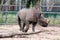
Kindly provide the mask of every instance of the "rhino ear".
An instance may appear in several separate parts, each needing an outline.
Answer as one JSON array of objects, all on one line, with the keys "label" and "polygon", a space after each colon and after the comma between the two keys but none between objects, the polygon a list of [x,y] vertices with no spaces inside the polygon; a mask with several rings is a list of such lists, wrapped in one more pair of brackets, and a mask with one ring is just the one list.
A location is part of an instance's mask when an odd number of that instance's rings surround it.
[{"label": "rhino ear", "polygon": [[39,18],[40,18],[42,14],[40,12],[39,14]]},{"label": "rhino ear", "polygon": [[44,17],[43,13],[39,13],[39,18]]},{"label": "rhino ear", "polygon": [[45,14],[41,13],[41,16],[44,17],[44,15]]},{"label": "rhino ear", "polygon": [[41,15],[39,12],[38,17],[39,20],[41,16]]}]

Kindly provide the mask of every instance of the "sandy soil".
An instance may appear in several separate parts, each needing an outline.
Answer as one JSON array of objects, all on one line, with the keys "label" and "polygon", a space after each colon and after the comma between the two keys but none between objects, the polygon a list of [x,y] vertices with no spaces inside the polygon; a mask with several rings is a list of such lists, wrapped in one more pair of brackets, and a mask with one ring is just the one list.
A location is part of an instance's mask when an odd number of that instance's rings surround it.
[{"label": "sandy soil", "polygon": [[[42,32],[39,33],[30,35],[16,35],[12,38],[0,38],[0,40],[60,40],[60,26],[54,26],[42,27],[38,25],[36,25],[35,30],[38,31],[38,30]],[[6,36],[9,30],[9,34],[11,32],[18,33],[22,31],[19,30],[19,26],[17,25],[0,25],[0,35],[2,32],[2,35],[5,31],[6,35],[5,33]],[[31,33],[32,32],[31,25],[30,26],[28,33],[30,32]]]}]

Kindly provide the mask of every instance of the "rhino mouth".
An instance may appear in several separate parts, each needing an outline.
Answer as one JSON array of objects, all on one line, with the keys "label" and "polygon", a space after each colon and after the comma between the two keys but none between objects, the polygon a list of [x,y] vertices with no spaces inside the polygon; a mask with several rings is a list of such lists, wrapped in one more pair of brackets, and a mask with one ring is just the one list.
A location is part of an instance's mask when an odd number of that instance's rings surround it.
[{"label": "rhino mouth", "polygon": [[39,24],[43,27],[47,27],[48,25],[48,23],[44,21],[39,21]]}]

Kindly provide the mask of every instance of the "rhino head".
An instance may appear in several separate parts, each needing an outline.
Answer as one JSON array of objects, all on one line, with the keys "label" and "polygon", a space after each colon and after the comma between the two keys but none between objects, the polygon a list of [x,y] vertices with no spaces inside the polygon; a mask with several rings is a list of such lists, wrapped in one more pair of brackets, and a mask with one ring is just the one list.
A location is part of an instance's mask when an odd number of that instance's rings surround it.
[{"label": "rhino head", "polygon": [[38,23],[43,27],[47,27],[50,21],[49,19],[45,18],[43,14],[40,14],[39,18],[38,21],[39,19]]}]

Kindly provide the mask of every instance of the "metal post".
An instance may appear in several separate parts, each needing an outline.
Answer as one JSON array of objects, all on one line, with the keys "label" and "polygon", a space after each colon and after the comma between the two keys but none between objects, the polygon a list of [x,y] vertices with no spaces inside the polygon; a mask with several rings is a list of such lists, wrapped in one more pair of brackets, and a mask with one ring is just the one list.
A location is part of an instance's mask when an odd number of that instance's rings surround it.
[{"label": "metal post", "polygon": [[21,8],[22,4],[21,6],[22,0],[19,0],[19,10],[21,10]]},{"label": "metal post", "polygon": [[42,0],[40,0],[40,14],[42,12],[41,5]]},{"label": "metal post", "polygon": [[[2,13],[3,9],[3,6],[2,8],[4,0],[2,0],[2,2],[0,6],[1,15],[1,19],[3,23],[3,11]],[[2,24],[2,23],[1,22],[1,24]]]},{"label": "metal post", "polygon": [[8,7],[10,3],[9,4],[10,0],[8,0],[4,5],[6,8],[5,7],[6,11],[5,9],[6,12],[5,23],[7,23],[7,19],[9,18],[7,18],[8,12]]},{"label": "metal post", "polygon": [[16,11],[18,7],[18,5],[17,7],[18,3],[18,0],[15,0],[15,6],[16,4],[15,9]]}]

